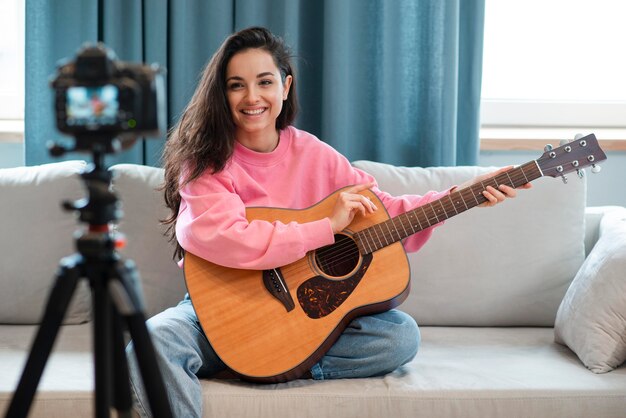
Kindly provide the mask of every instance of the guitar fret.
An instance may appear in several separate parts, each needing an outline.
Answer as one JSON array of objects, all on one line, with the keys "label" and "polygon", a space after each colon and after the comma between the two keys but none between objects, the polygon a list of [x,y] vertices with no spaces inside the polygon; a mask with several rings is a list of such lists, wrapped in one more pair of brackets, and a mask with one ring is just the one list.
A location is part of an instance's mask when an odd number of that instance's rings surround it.
[{"label": "guitar fret", "polygon": [[393,227],[393,232],[394,230],[398,238],[397,240],[401,240],[403,237],[399,230],[398,231],[398,227],[396,224],[393,220],[390,220],[391,223]]},{"label": "guitar fret", "polygon": [[391,237],[393,240],[393,234],[395,230],[397,237],[398,235],[398,239],[394,240],[396,241],[400,239],[402,239],[402,237],[398,231],[398,227],[396,227],[396,224],[391,220],[387,221],[388,222],[389,222],[393,228],[389,228],[391,233]]},{"label": "guitar fret", "polygon": [[444,206],[443,207],[442,199],[438,199],[439,202],[441,207],[442,207],[444,214],[447,220],[447,217],[448,219],[447,212]]},{"label": "guitar fret", "polygon": [[432,204],[433,203],[429,204],[428,203],[428,207],[432,210],[433,214],[433,215],[435,218],[437,222],[435,223],[439,223],[440,221],[436,214],[436,212]]},{"label": "guitar fret", "polygon": [[[428,222],[428,217],[425,211],[423,206],[418,207],[420,208],[423,214],[424,218],[424,222]],[[430,227],[430,224],[429,225]]]},{"label": "guitar fret", "polygon": [[462,201],[465,206],[466,210],[470,209],[469,208],[466,201],[465,200],[463,194],[461,192],[457,192]]},{"label": "guitar fret", "polygon": [[508,178],[510,183],[511,183],[511,187],[515,187],[515,184],[510,177],[508,171],[504,173],[506,174]]},{"label": "guitar fret", "polygon": [[520,170],[525,179],[527,183],[529,182],[527,177],[524,171],[523,165],[522,167],[521,165]]},{"label": "guitar fret", "polygon": [[[405,236],[406,237],[410,235],[406,229],[404,223],[404,221],[401,221],[401,223]],[[403,218],[401,219],[404,219],[408,216],[405,214],[403,214]]]},{"label": "guitar fret", "polygon": [[[382,224],[378,224],[377,226],[379,227],[381,234],[385,240],[385,244],[388,245],[389,245],[389,241],[388,243],[387,238],[382,228]],[[381,243],[382,245],[382,242]]]},{"label": "guitar fret", "polygon": [[381,248],[382,246],[382,241],[381,241],[377,231],[376,230],[376,225],[374,225],[371,229],[376,234],[376,238],[378,243],[378,245],[376,245],[376,248]]},{"label": "guitar fret", "polygon": [[480,203],[477,198],[475,192],[474,194],[474,190],[470,187],[469,189],[477,204],[478,206]]},{"label": "guitar fret", "polygon": [[368,248],[370,253],[372,252],[371,241],[371,230],[369,228],[364,231],[367,231],[368,235],[370,236],[369,239],[366,239],[366,243],[368,244]]},{"label": "guitar fret", "polygon": [[395,241],[394,237],[393,230],[390,226],[390,221],[385,222],[385,223],[389,232],[389,236],[391,240],[391,242],[393,242]]},{"label": "guitar fret", "polygon": [[412,233],[415,233],[416,231],[416,225],[414,226],[412,221],[411,216],[415,217],[414,211],[410,211],[405,213],[408,224],[408,225],[411,229]]},{"label": "guitar fret", "polygon": [[373,241],[375,250],[383,247],[382,242],[380,238],[378,233],[375,228],[372,228],[373,233],[374,231],[375,236],[375,240]]},{"label": "guitar fret", "polygon": [[420,230],[423,230],[424,229],[421,223],[418,214],[417,216],[417,212],[413,211],[415,212],[413,212],[416,220],[417,220]]},{"label": "guitar fret", "polygon": [[455,214],[458,214],[459,213],[456,208],[453,200],[452,199],[450,194],[448,195],[447,196],[451,203],[454,210],[455,210]]}]

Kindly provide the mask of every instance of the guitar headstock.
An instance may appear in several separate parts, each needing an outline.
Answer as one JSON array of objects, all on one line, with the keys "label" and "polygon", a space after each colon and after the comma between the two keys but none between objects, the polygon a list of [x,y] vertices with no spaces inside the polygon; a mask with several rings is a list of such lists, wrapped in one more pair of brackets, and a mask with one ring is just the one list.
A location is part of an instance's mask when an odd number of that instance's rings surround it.
[{"label": "guitar headstock", "polygon": [[546,152],[536,161],[544,176],[561,177],[565,180],[564,174],[568,173],[575,170],[582,176],[582,168],[589,166],[593,166],[592,171],[597,172],[600,168],[595,164],[607,159],[606,155],[600,147],[594,133],[567,143],[557,148],[552,149],[550,146],[546,146]]}]

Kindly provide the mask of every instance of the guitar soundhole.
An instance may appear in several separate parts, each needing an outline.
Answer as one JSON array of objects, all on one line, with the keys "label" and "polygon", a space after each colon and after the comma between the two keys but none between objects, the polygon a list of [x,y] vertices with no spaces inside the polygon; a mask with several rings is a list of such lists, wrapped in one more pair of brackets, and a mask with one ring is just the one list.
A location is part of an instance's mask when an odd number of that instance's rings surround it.
[{"label": "guitar soundhole", "polygon": [[315,259],[318,266],[327,276],[338,277],[346,276],[356,268],[359,262],[359,251],[355,242],[349,236],[337,234],[335,237],[335,243],[321,248],[315,251]]}]

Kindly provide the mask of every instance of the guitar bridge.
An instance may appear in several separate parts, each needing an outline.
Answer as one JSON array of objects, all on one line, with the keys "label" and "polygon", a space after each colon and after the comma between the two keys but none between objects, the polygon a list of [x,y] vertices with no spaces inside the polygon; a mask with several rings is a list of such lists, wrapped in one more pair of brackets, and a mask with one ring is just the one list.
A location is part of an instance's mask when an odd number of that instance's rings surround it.
[{"label": "guitar bridge", "polygon": [[266,288],[270,293],[270,294],[283,304],[287,312],[291,311],[295,308],[295,304],[290,294],[283,276],[280,269],[271,269],[269,270],[264,270],[262,275],[264,284]]}]

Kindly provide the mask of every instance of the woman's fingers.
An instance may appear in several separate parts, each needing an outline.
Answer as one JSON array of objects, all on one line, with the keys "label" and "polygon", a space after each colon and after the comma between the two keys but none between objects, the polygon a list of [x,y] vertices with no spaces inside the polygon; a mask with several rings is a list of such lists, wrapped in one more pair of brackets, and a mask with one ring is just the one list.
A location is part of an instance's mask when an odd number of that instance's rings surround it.
[{"label": "woman's fingers", "polygon": [[365,216],[369,213],[373,213],[377,208],[375,204],[367,197],[358,193],[374,186],[374,183],[364,183],[346,189],[339,194],[332,216],[330,218],[333,229],[336,232],[340,231],[351,223],[357,211]]},{"label": "woman's fingers", "polygon": [[482,192],[483,196],[489,201],[480,205],[490,207],[502,202],[507,198],[514,198],[518,195],[516,189],[506,185],[501,184],[496,189],[492,186],[487,186],[485,191]]},{"label": "woman's fingers", "polygon": [[[359,210],[363,215],[374,212],[377,208],[375,204],[367,197],[356,193],[358,192],[351,192],[345,191],[340,194],[340,198],[343,203],[347,209],[354,210]],[[365,190],[363,189],[359,189],[358,191]]]}]

